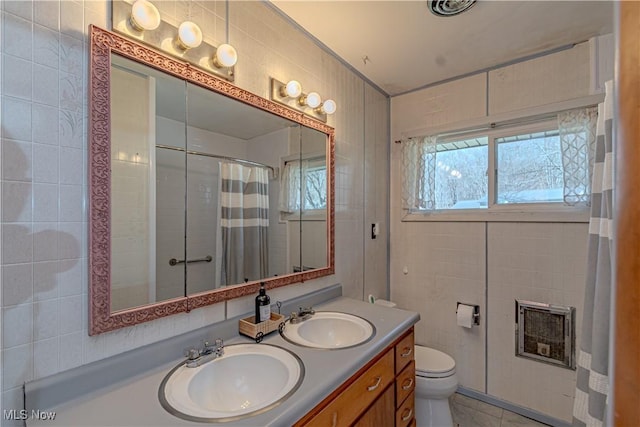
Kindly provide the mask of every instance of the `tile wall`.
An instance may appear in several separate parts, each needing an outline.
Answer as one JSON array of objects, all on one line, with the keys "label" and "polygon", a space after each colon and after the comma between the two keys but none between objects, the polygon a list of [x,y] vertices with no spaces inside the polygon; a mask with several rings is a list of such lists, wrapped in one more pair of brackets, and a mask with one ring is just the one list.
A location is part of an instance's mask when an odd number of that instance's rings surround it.
[{"label": "tile wall", "polygon": [[[1,64],[1,215],[2,345],[0,353],[2,368],[2,409],[22,408],[22,383],[44,377],[224,319],[252,311],[252,297],[243,298],[129,328],[92,337],[87,332],[87,92],[87,30],[89,23],[110,29],[110,4],[107,0],[0,1]],[[368,239],[364,219],[381,222],[383,230],[387,229],[387,182],[384,171],[388,170],[387,146],[389,115],[388,99],[262,1],[229,2],[229,40],[240,53],[234,84],[268,98],[270,76],[283,81],[293,78],[338,102],[338,112],[328,121],[336,130],[336,275],[273,291],[271,299],[285,299],[340,282],[345,295],[359,299],[370,293],[387,296],[386,234],[374,241]],[[190,13],[213,45],[226,41],[226,2],[157,1],[161,13],[169,20],[181,21]],[[365,279],[365,271],[377,272]]]}]

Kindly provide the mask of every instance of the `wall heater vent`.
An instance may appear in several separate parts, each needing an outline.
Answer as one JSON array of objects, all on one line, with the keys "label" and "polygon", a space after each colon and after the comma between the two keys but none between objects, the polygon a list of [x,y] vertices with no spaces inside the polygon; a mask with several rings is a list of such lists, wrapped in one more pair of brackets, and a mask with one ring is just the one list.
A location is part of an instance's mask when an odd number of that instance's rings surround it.
[{"label": "wall heater vent", "polygon": [[516,356],[523,357],[575,370],[575,308],[520,300],[516,300]]}]

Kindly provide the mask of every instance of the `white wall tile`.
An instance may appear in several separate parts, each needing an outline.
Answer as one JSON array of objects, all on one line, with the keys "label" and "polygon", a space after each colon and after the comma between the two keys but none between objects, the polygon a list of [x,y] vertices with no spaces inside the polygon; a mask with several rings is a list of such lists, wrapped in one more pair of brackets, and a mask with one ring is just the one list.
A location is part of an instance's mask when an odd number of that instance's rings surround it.
[{"label": "white wall tile", "polygon": [[[58,286],[57,277],[59,268],[58,265],[58,261],[47,261],[43,262],[33,262],[33,297],[34,301],[53,299],[58,297]],[[57,248],[57,239],[56,241],[56,250]]]},{"label": "white wall tile", "polygon": [[32,117],[32,110],[31,103],[23,100],[2,96],[2,110],[3,114],[2,137],[21,141],[30,142],[32,137],[31,127]]},{"label": "white wall tile", "polygon": [[[2,39],[2,50],[4,54],[13,55],[28,60],[32,60],[32,23],[28,20],[23,19],[17,16],[6,13],[2,15],[4,18],[2,29],[4,33]],[[30,2],[15,2],[28,4]]]},{"label": "white wall tile", "polygon": [[[37,183],[59,183],[59,165],[58,158],[59,148],[55,146],[43,144],[33,144],[33,181]],[[56,114],[56,120],[57,118],[57,110],[55,110]]]},{"label": "white wall tile", "polygon": [[58,220],[58,202],[59,204],[58,186],[54,184],[35,183],[33,186],[33,207],[34,211],[33,220],[37,222],[52,222]]},{"label": "white wall tile", "polygon": [[33,348],[32,344],[28,344],[2,350],[3,367],[2,390],[7,391],[14,388],[22,386],[24,382],[33,378]]},{"label": "white wall tile", "polygon": [[29,303],[20,305],[2,308],[2,341],[3,349],[6,349],[31,343],[33,340],[33,306]]},{"label": "white wall tile", "polygon": [[82,318],[82,295],[76,295],[58,299],[60,315],[59,322],[60,320],[60,334],[68,334],[80,331],[83,329]]},{"label": "white wall tile", "polygon": [[[33,46],[33,59],[35,63],[56,69],[59,67],[59,33],[50,29],[45,26],[38,25],[34,25]],[[57,2],[48,1],[38,2],[48,5],[57,5]],[[38,7],[38,3],[36,3],[36,10]],[[57,14],[52,16],[57,16]]]},{"label": "white wall tile", "polygon": [[59,336],[59,367],[60,371],[66,370],[82,365],[82,332]]},{"label": "white wall tile", "polygon": [[11,14],[19,16],[27,20],[31,20],[33,15],[33,3],[20,0],[4,0],[3,3],[4,11]]},{"label": "white wall tile", "polygon": [[60,1],[37,0],[33,2],[34,10],[34,21],[39,24],[49,28],[55,31],[59,30]]},{"label": "white wall tile", "polygon": [[3,140],[1,148],[2,152],[2,180],[23,181],[31,182],[32,178],[32,144],[27,142],[23,142],[7,140]]},{"label": "white wall tile", "polygon": [[33,306],[34,326],[34,340],[41,340],[59,336],[60,335],[58,301],[56,300],[47,300],[43,301],[35,302]]},{"label": "white wall tile", "polygon": [[511,65],[489,72],[489,114],[495,114],[513,111],[530,107],[553,103],[589,95],[590,75],[589,50],[588,43],[581,43],[570,49],[524,62]]},{"label": "white wall tile", "polygon": [[32,76],[33,70],[32,61],[9,55],[3,55],[3,72],[2,76],[3,80],[4,94],[10,96],[27,100],[31,100],[32,96]]},{"label": "white wall tile", "polygon": [[59,190],[59,217],[62,222],[81,222],[85,216],[83,209],[83,190],[81,185],[60,185]]},{"label": "white wall tile", "polygon": [[49,261],[58,259],[58,223],[54,222],[42,222],[33,224],[33,261]]},{"label": "white wall tile", "polygon": [[59,341],[57,335],[56,337],[39,341],[35,341],[33,345],[33,362],[34,378],[42,378],[59,372]]},{"label": "white wall tile", "polygon": [[62,1],[60,4],[60,29],[61,33],[71,36],[80,40],[82,40],[84,35],[85,30],[84,19],[83,2],[69,1]]},{"label": "white wall tile", "polygon": [[31,232],[32,228],[30,223],[21,223],[17,224],[2,224],[2,254],[3,264],[22,263],[31,262],[33,255],[33,240]]},{"label": "white wall tile", "polygon": [[32,302],[34,290],[33,283],[33,271],[32,264],[13,264],[2,266],[2,307],[22,304]]},{"label": "white wall tile", "polygon": [[[33,67],[33,101],[46,105],[57,107],[59,102],[59,86],[58,69],[35,64]],[[34,121],[37,117],[34,108]]]},{"label": "white wall tile", "polygon": [[2,208],[2,221],[6,223],[9,222],[27,222],[32,220],[32,206],[30,202],[32,190],[32,184],[27,182],[21,182],[7,181],[2,183],[2,189],[3,197],[7,200],[11,200],[15,203],[5,203]]},{"label": "white wall tile", "polygon": [[60,260],[71,259],[77,259],[82,257],[82,250],[81,250],[83,227],[82,223],[76,222],[59,223],[58,245],[59,257]]}]

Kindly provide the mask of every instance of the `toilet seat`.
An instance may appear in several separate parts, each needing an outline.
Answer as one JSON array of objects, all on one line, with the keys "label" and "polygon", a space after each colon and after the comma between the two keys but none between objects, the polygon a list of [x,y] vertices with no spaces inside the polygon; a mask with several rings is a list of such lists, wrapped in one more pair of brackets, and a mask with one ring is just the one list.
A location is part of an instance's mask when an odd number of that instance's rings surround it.
[{"label": "toilet seat", "polygon": [[443,378],[451,376],[455,374],[455,360],[447,354],[432,348],[415,345],[415,364],[416,376],[427,378]]}]

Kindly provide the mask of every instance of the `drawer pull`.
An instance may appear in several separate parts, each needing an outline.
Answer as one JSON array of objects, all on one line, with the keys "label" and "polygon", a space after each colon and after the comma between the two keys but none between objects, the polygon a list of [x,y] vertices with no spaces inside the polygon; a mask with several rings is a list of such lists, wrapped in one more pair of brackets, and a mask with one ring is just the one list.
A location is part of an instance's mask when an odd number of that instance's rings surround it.
[{"label": "drawer pull", "polygon": [[413,351],[413,349],[409,347],[405,347],[404,350],[405,352],[401,354],[401,357],[407,357],[411,355]]},{"label": "drawer pull", "polygon": [[337,424],[338,414],[337,412],[334,412],[332,418],[332,427],[337,427],[338,423]]},{"label": "drawer pull", "polygon": [[403,391],[404,390],[408,390],[412,388],[414,381],[414,379],[412,378],[407,378],[404,382],[402,386]]},{"label": "drawer pull", "polygon": [[383,377],[380,376],[376,377],[376,382],[374,385],[367,387],[368,392],[369,391],[373,391],[378,388],[381,382],[382,378]]},{"label": "drawer pull", "polygon": [[[413,409],[409,408],[406,408],[404,412],[403,410],[403,415],[402,414],[401,418],[403,422],[407,421],[412,417],[413,413]],[[404,415],[405,413],[408,415]]]}]

